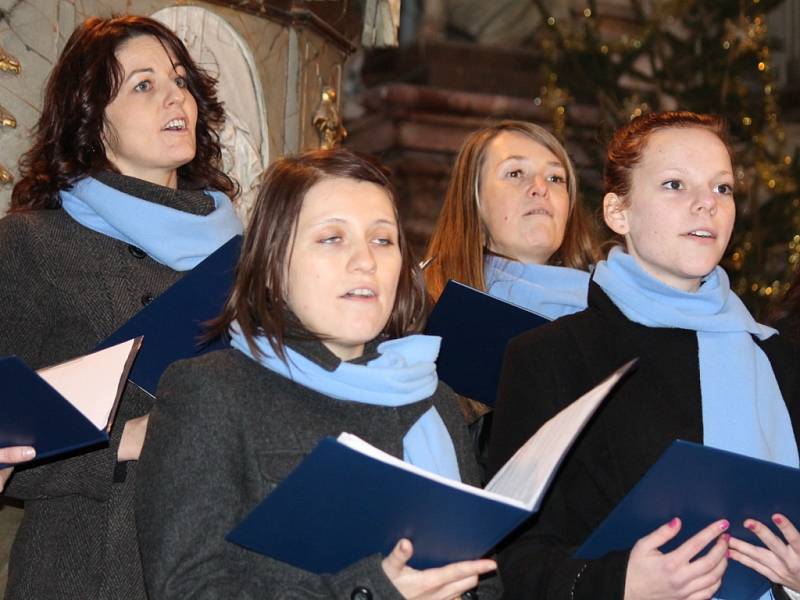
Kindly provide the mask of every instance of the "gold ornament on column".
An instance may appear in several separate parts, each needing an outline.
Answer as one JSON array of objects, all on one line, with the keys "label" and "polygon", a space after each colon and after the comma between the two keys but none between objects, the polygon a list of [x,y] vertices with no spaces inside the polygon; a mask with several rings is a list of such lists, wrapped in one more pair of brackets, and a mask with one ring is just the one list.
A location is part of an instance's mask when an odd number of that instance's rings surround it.
[{"label": "gold ornament on column", "polygon": [[320,140],[320,149],[331,149],[339,145],[347,135],[347,130],[343,127],[337,104],[337,94],[335,89],[329,85],[322,88],[321,96],[321,100],[313,116],[313,124],[318,131]]},{"label": "gold ornament on column", "polygon": [[1,163],[0,165],[0,185],[4,185],[13,183],[14,178],[10,171],[5,168]]},{"label": "gold ornament on column", "polygon": [[16,128],[17,124],[16,118],[6,109],[0,104],[0,127]]},{"label": "gold ornament on column", "polygon": [[19,75],[21,71],[21,66],[18,60],[12,56],[6,53],[6,52],[0,45],[0,71],[14,73],[12,74]]},{"label": "gold ornament on column", "polygon": [[[0,46],[0,72],[5,72],[17,75],[21,74],[21,66],[18,60],[9,54]],[[4,107],[0,106],[0,127],[16,128],[17,124],[16,118]],[[14,178],[11,172],[4,166],[0,163],[0,185],[8,185],[14,182]]]}]

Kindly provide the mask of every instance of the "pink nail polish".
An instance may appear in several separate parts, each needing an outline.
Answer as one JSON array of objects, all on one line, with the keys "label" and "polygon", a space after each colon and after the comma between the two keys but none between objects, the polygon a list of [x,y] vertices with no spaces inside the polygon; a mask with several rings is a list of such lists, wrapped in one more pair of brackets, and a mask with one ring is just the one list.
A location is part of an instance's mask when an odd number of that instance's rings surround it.
[{"label": "pink nail polish", "polygon": [[784,520],[781,516],[777,515],[774,515],[772,519],[775,524],[780,525],[784,522]]},{"label": "pink nail polish", "polygon": [[668,526],[671,528],[676,528],[679,522],[679,519],[676,517],[669,522]]},{"label": "pink nail polish", "polygon": [[750,530],[753,531],[756,529],[756,524],[753,522],[749,522],[745,524],[745,527]]},{"label": "pink nail polish", "polygon": [[723,520],[720,524],[719,526],[721,530],[725,531],[726,530],[729,528],[730,524],[728,520]]}]

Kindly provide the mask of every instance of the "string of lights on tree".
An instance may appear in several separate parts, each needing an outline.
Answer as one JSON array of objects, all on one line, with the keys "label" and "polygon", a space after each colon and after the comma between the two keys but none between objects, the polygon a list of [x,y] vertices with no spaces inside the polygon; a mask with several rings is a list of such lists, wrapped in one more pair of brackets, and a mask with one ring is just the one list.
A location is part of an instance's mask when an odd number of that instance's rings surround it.
[{"label": "string of lights on tree", "polygon": [[[551,111],[554,130],[573,144],[577,142],[597,173],[603,163],[603,145],[616,127],[636,116],[652,110],[684,109],[722,115],[728,121],[735,158],[737,225],[724,263],[735,289],[755,313],[762,313],[785,292],[800,262],[800,156],[786,154],[786,135],[781,122],[771,54],[773,44],[764,15],[784,0],[665,0],[657,2],[630,1],[624,17],[600,13],[594,0],[567,20],[549,16],[545,0],[534,0],[542,14],[546,30],[537,39],[545,58],[540,95],[535,100]],[[571,127],[569,112],[578,105],[591,105],[600,109],[599,136],[576,135],[580,126]],[[598,179],[589,177],[584,194],[590,205],[599,206],[602,197]]]}]

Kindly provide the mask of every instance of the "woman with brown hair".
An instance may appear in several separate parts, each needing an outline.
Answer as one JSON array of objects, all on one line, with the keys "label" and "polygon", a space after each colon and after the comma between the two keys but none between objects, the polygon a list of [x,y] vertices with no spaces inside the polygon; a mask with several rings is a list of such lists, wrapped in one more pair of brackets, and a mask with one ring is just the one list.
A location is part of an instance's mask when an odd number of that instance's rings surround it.
[{"label": "woman with brown hair", "polygon": [[687,112],[663,112],[639,116],[618,130],[608,146],[605,173],[604,219],[610,230],[624,241],[593,269],[587,309],[516,337],[508,346],[499,389],[489,455],[490,472],[498,469],[545,421],[625,362],[638,357],[636,368],[614,388],[568,454],[540,510],[501,551],[499,563],[511,598],[640,600],[659,599],[701,600],[713,597],[720,586],[730,558],[746,560],[734,552],[735,541],[727,533],[730,523],[721,514],[674,549],[661,548],[682,531],[681,514],[640,538],[632,547],[590,560],[573,558],[575,551],[677,438],[797,467],[800,420],[795,349],[772,329],[757,323],[733,291],[719,263],[727,247],[735,219],[734,174],[723,121],[718,117]]},{"label": "woman with brown hair", "polygon": [[[230,203],[237,187],[218,167],[221,156],[217,133],[225,114],[216,98],[214,80],[197,67],[179,39],[166,26],[147,18],[130,16],[87,20],[72,33],[47,82],[41,116],[33,134],[33,145],[20,161],[21,178],[13,190],[10,214],[0,220],[0,332],[0,355],[17,354],[36,369],[87,353],[155,297],[242,229]],[[25,501],[25,515],[12,549],[6,598],[91,598],[142,599],[145,594],[132,508],[135,470],[153,399],[131,384],[122,397],[108,447],[43,464],[19,465],[8,481],[6,495]]]},{"label": "woman with brown hair", "polygon": [[[528,122],[508,120],[473,132],[466,138],[455,161],[441,213],[426,252],[429,262],[424,274],[429,297],[436,302],[450,278],[553,319],[585,309],[590,267],[599,255],[593,227],[578,197],[578,182],[574,167],[562,144],[546,129]],[[492,418],[488,406],[460,396],[459,402],[475,439],[476,450],[483,464]]]},{"label": "woman with brown hair", "polygon": [[574,167],[561,143],[548,131],[535,124],[519,121],[502,121],[472,133],[466,138],[455,161],[443,207],[426,253],[430,262],[425,272],[426,287],[433,300],[437,300],[448,280],[453,279],[553,318],[584,308],[589,266],[599,258],[591,224],[578,198],[578,184]]},{"label": "woman with brown hair", "polygon": [[[208,335],[230,335],[232,348],[173,364],[162,377],[140,464],[140,484],[137,491],[137,519],[149,596],[163,600],[190,598],[338,598],[345,599],[456,598],[478,585],[478,576],[496,568],[492,560],[473,560],[419,572],[407,566],[414,550],[410,540],[400,540],[388,556],[371,555],[335,573],[316,575],[227,542],[225,535],[302,461],[322,438],[348,432],[397,457],[448,478],[477,483],[478,472],[453,393],[437,380],[435,364],[440,338],[415,334],[424,310],[424,289],[398,221],[394,189],[385,170],[372,160],[339,148],[277,160],[266,172],[245,237],[234,284],[221,316],[215,320]],[[489,579],[481,585],[481,599],[496,597],[498,583]]]}]

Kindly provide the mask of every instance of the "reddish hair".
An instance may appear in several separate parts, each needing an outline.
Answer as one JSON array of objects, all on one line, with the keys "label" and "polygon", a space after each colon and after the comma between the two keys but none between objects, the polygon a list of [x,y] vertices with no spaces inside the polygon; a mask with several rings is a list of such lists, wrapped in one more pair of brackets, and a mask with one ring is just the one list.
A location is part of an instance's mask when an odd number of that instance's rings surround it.
[{"label": "reddish hair", "polygon": [[197,103],[198,113],[195,133],[197,142],[195,158],[176,170],[179,178],[188,189],[217,189],[234,198],[238,191],[237,185],[218,168],[222,158],[218,133],[224,121],[224,111],[216,96],[216,81],[195,64],[181,40],[166,26],[150,18],[137,16],[124,16],[106,19],[91,17],[77,27],[70,37],[47,81],[41,115],[33,133],[33,145],[19,160],[21,178],[12,191],[11,211],[56,208],[60,207],[59,190],[71,187],[75,181],[102,170],[117,171],[104,154],[105,109],[117,95],[123,76],[122,68],[116,57],[117,50],[130,39],[141,36],[152,36],[158,40],[176,63],[184,67],[188,89]]},{"label": "reddish hair", "polygon": [[663,112],[649,113],[635,118],[615,132],[608,146],[604,176],[604,193],[614,193],[624,199],[630,192],[632,170],[641,160],[650,136],[658,130],[669,128],[699,128],[707,130],[719,137],[731,154],[727,136],[727,129],[724,119],[715,115],[700,114],[687,111],[667,111]]}]

